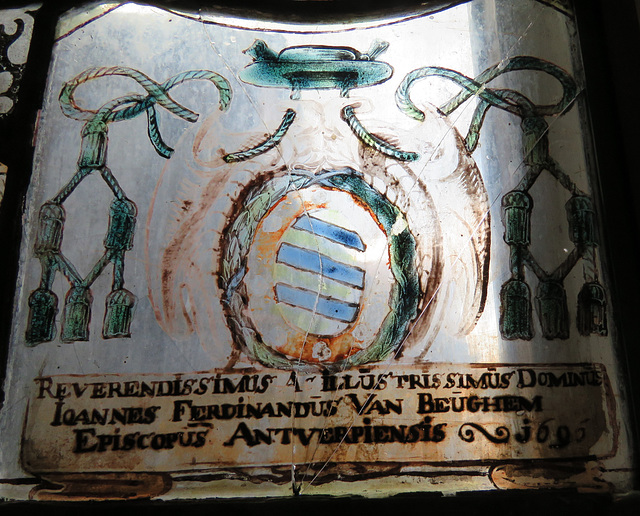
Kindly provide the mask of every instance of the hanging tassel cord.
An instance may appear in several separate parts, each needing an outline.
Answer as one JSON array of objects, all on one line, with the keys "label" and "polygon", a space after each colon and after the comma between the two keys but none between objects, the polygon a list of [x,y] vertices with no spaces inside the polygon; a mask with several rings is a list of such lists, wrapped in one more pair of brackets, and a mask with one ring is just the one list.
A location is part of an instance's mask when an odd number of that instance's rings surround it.
[{"label": "hanging tassel cord", "polygon": [[116,179],[111,172],[109,168],[105,167],[100,170],[101,175],[106,183],[112,191],[115,197],[120,200],[126,199],[126,195]]},{"label": "hanging tassel cord", "polygon": [[594,246],[587,246],[584,251],[583,256],[583,276],[586,283],[591,283],[598,282],[598,273],[595,254],[595,250]]},{"label": "hanging tassel cord", "polygon": [[584,250],[578,247],[574,247],[573,249],[563,262],[556,268],[550,276],[550,280],[551,279],[558,282],[563,282],[566,277],[584,255]]},{"label": "hanging tassel cord", "polygon": [[[551,277],[537,262],[532,255],[529,249],[524,249],[522,253],[522,259],[523,265],[525,265],[532,271],[539,281],[548,281]],[[524,273],[521,279],[525,280],[524,279]]]},{"label": "hanging tassel cord", "polygon": [[525,173],[516,187],[515,190],[521,191],[528,192],[543,171],[544,167],[540,165],[525,165]]},{"label": "hanging tassel cord", "polygon": [[66,277],[68,281],[73,287],[82,286],[84,282],[82,276],[78,272],[74,266],[65,256],[60,253],[55,255],[55,267]]},{"label": "hanging tassel cord", "polygon": [[527,249],[523,246],[515,245],[510,245],[510,259],[509,261],[512,278],[524,281],[525,277],[524,258],[524,254]]},{"label": "hanging tassel cord", "polygon": [[57,269],[57,263],[55,255],[49,253],[40,257],[41,268],[42,270],[41,276],[40,289],[51,290],[55,277],[55,273]]},{"label": "hanging tassel cord", "polygon": [[[90,306],[91,300],[89,288],[111,261],[114,265],[113,280],[113,290],[124,289],[124,253],[132,247],[137,210],[134,203],[130,201],[114,176],[106,165],[109,123],[132,119],[143,113],[147,114],[147,134],[156,152],[165,159],[171,157],[173,150],[164,142],[160,133],[156,109],[160,106],[182,119],[194,123],[198,117],[196,113],[175,101],[167,93],[174,87],[189,80],[207,80],[215,85],[219,93],[219,107],[221,111],[227,110],[232,96],[229,82],[217,73],[205,70],[188,71],[176,75],[161,84],[154,81],[141,72],[126,67],[100,67],[86,70],[64,85],[59,98],[61,109],[66,117],[85,122],[81,135],[81,148],[75,174],[47,205],[47,212],[41,211],[39,238],[35,251],[41,261],[42,273],[40,289],[50,290],[58,270],[66,277],[72,288],[86,290],[88,298],[84,299]],[[85,278],[80,275],[73,264],[62,254],[60,247],[64,225],[64,211],[62,205],[84,179],[97,170],[112,192],[115,198],[112,204],[109,226],[105,240],[105,251]],[[146,95],[127,95],[111,100],[96,110],[82,108],[76,103],[75,92],[80,85],[96,79],[110,76],[121,76],[133,79],[146,91]],[[33,322],[35,330],[27,330],[27,340],[32,344],[52,340],[54,332],[51,314],[42,315],[42,300],[34,300]],[[68,312],[65,307],[62,341],[88,340],[88,311],[82,315],[82,322],[73,323],[74,312]],[[129,331],[125,324],[115,332],[105,330],[109,337],[125,335]]]},{"label": "hanging tassel cord", "polygon": [[84,178],[88,175],[93,172],[94,169],[83,167],[78,170],[71,179],[58,193],[52,200],[53,203],[58,204],[62,204],[71,194]]},{"label": "hanging tassel cord", "polygon": [[119,290],[124,288],[124,251],[117,250],[113,251],[113,255],[111,260],[113,263],[113,277],[112,290],[114,291]]}]

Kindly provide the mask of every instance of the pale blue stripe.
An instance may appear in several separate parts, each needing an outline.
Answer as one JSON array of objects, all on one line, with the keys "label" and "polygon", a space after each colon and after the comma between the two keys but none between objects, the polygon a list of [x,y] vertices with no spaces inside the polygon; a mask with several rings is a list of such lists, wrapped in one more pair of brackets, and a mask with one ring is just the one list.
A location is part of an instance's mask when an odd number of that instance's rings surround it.
[{"label": "pale blue stripe", "polygon": [[317,273],[323,276],[359,289],[364,289],[364,271],[360,268],[341,263],[334,260],[327,256],[317,252],[291,245],[287,243],[283,243],[278,251],[277,262],[286,264],[293,267],[311,272]]},{"label": "pale blue stripe", "polygon": [[309,216],[304,215],[297,220],[293,227],[297,229],[303,230],[322,237],[337,243],[340,243],[348,247],[363,251],[365,250],[365,246],[362,240],[358,234],[354,232],[328,222]]},{"label": "pale blue stripe", "polygon": [[358,311],[359,305],[338,300],[325,296],[319,295],[315,292],[306,289],[296,288],[280,283],[276,284],[276,301],[315,313],[329,319],[337,320],[343,322],[353,322],[356,318]]}]

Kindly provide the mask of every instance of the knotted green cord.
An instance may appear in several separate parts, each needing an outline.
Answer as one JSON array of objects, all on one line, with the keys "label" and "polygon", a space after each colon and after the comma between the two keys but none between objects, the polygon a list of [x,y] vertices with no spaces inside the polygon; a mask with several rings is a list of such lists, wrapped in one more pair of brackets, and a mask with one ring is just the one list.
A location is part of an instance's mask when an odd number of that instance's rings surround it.
[{"label": "knotted green cord", "polygon": [[[231,89],[228,81],[214,71],[200,70],[183,72],[168,79],[162,84],[157,83],[141,72],[125,67],[109,67],[88,69],[64,85],[59,98],[63,113],[70,118],[87,121],[87,125],[105,124],[134,118],[143,112],[147,112],[149,137],[157,152],[165,158],[169,158],[173,151],[161,139],[156,115],[155,104],[159,105],[186,121],[194,122],[199,118],[197,114],[173,100],[167,93],[172,88],[188,80],[208,80],[216,86],[219,92],[219,106],[222,111],[227,110],[231,99]],[[122,76],[132,78],[145,89],[148,95],[131,95],[120,97],[109,102],[96,111],[83,109],[76,104],[74,94],[78,86],[91,80],[106,76]]]},{"label": "knotted green cord", "polygon": [[[487,111],[491,107],[497,107],[523,118],[550,116],[561,114],[570,107],[577,94],[577,86],[572,77],[559,67],[541,59],[529,56],[517,56],[486,69],[476,78],[472,79],[456,71],[439,67],[426,67],[414,70],[406,76],[396,91],[396,103],[399,109],[412,118],[423,121],[426,115],[413,102],[410,97],[410,89],[415,82],[426,77],[441,77],[452,81],[463,88],[463,91],[441,106],[440,110],[446,115],[450,114],[462,104],[473,96],[477,96],[480,101],[474,113],[469,132],[465,140],[468,149],[471,153],[477,144],[480,129]],[[558,103],[549,105],[536,105],[523,95],[512,90],[487,88],[485,85],[500,75],[513,71],[541,71],[550,75],[560,82],[563,88],[563,95]]]}]

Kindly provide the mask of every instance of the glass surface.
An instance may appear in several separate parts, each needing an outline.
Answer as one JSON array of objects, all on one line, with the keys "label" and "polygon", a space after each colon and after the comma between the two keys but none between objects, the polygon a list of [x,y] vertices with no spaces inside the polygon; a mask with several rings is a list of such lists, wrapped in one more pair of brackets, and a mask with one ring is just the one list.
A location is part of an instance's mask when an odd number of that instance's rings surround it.
[{"label": "glass surface", "polygon": [[[124,4],[71,12],[60,22],[37,139],[35,164],[26,207],[23,245],[2,420],[0,494],[13,498],[60,499],[155,497],[164,499],[355,493],[373,496],[420,491],[452,492],[531,488],[577,488],[597,492],[624,491],[630,487],[630,447],[620,374],[615,358],[615,327],[601,262],[591,180],[593,173],[582,96],[582,71],[572,12],[566,2],[476,0],[437,13],[354,24],[308,25],[258,21]],[[94,488],[96,479],[109,479],[103,490]]]}]

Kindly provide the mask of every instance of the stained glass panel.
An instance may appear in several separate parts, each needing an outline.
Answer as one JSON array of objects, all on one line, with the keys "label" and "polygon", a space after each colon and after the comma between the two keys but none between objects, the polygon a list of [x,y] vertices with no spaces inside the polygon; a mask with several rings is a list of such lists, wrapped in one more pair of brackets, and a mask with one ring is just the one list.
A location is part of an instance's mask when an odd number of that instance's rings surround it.
[{"label": "stained glass panel", "polygon": [[9,498],[55,499],[241,497],[360,493],[375,496],[412,492],[445,492],[572,488],[601,492],[623,491],[630,486],[630,447],[609,291],[601,247],[582,68],[573,12],[568,2],[475,0],[432,12],[342,24],[294,24],[124,4],[71,11],[60,20],[36,142],[36,158],[27,200],[2,420],[0,491]]}]

